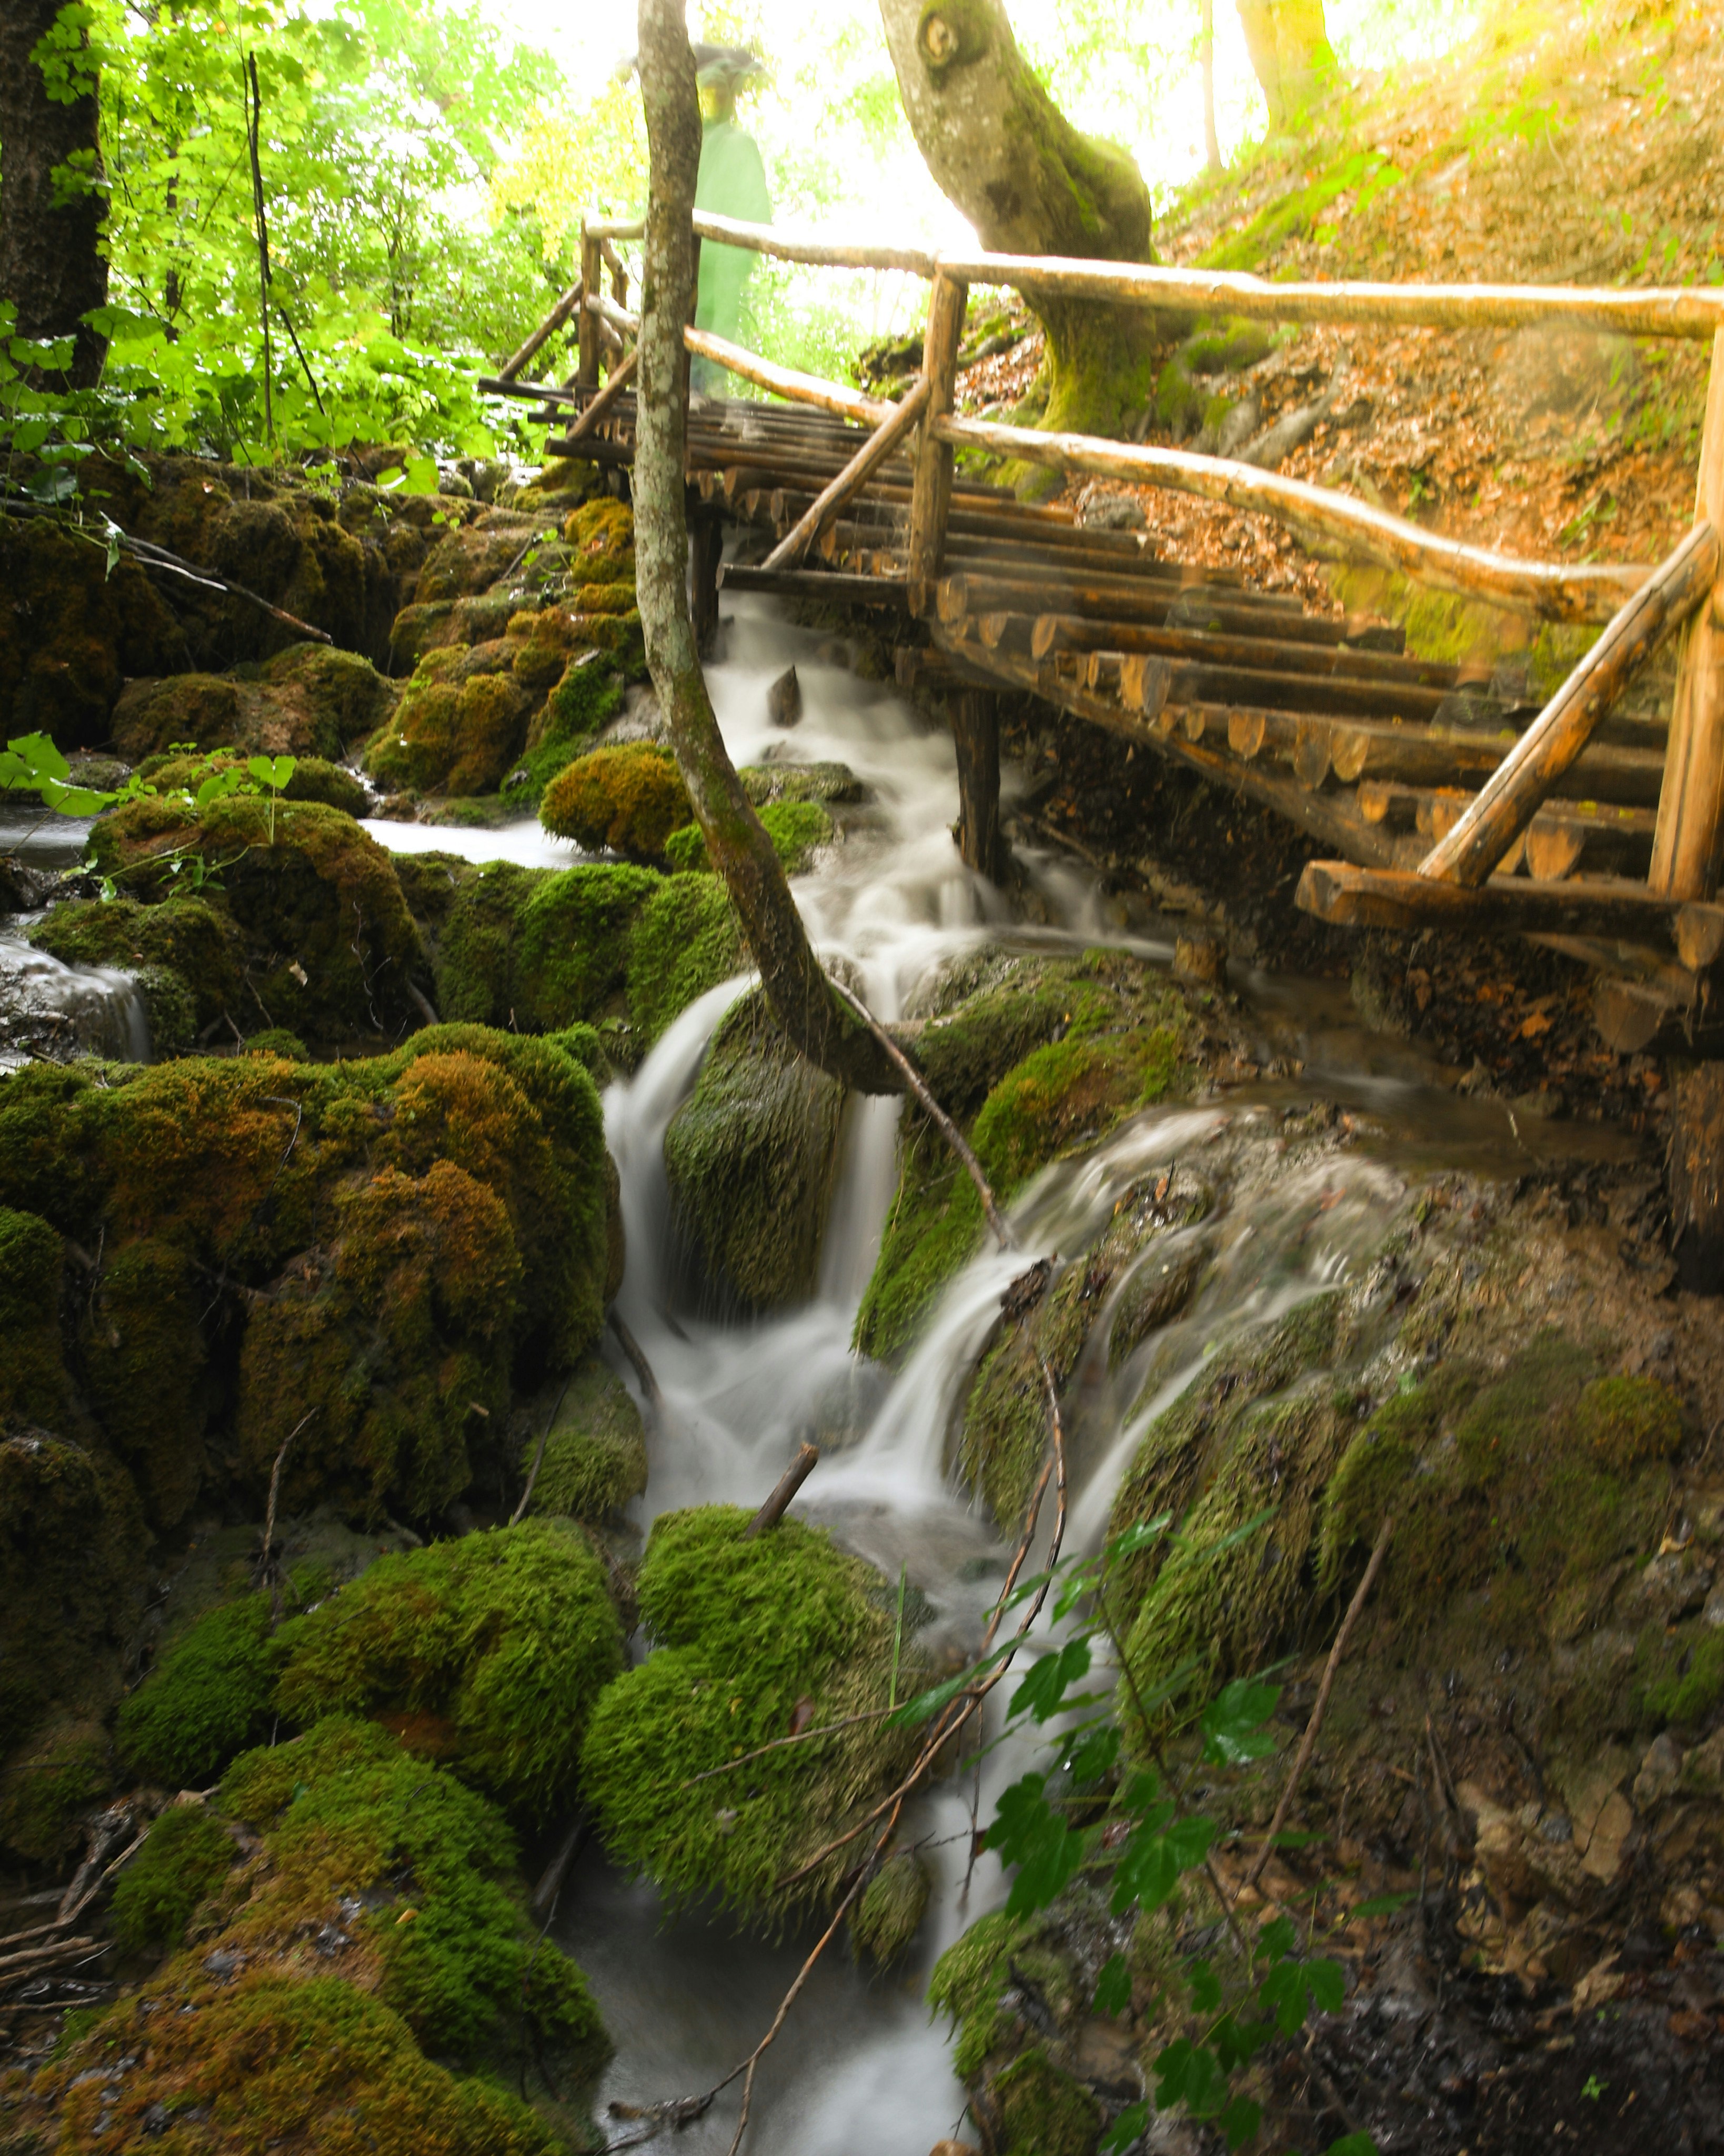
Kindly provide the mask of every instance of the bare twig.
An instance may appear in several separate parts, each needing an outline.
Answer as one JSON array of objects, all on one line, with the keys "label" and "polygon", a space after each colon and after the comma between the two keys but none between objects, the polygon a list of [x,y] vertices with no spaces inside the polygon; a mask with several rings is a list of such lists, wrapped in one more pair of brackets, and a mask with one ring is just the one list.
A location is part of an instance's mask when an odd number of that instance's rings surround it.
[{"label": "bare twig", "polygon": [[248,55],[242,69],[242,87],[247,92],[246,116],[252,179],[259,266],[266,437],[274,449],[272,381],[273,363],[269,311],[270,275],[265,207],[260,164],[261,98],[254,56]]},{"label": "bare twig", "polygon": [[1384,1519],[1365,1572],[1350,1602],[1330,1654],[1314,1707],[1262,1845],[1240,1885],[1240,1894],[1257,1885],[1286,1820],[1301,1779],[1316,1742],[1333,1684],[1354,1626],[1382,1567],[1394,1525],[1393,1515]]},{"label": "bare twig", "polygon": [[744,1539],[752,1539],[776,1527],[802,1486],[820,1458],[818,1448],[805,1441],[744,1532]]},{"label": "bare twig", "polygon": [[531,1469],[521,1498],[508,1523],[511,1527],[519,1523],[525,1515],[540,1471],[549,1436],[560,1414],[572,1378],[572,1373],[565,1381],[552,1413],[541,1433]]},{"label": "bare twig", "polygon": [[692,1777],[678,1785],[678,1793],[705,1781],[726,1775],[777,1750],[811,1742],[870,1722],[880,1720],[896,1711],[894,1706],[865,1711],[842,1718],[834,1723],[798,1732],[774,1740]]},{"label": "bare twig", "polygon": [[274,1571],[273,1554],[275,1519],[281,1475],[287,1454],[294,1440],[317,1413],[315,1406],[305,1414],[285,1438],[278,1451],[272,1470],[268,1495],[259,1581],[259,1586]]},{"label": "bare twig", "polygon": [[608,1313],[608,1322],[618,1342],[634,1370],[648,1403],[655,1415],[662,1417],[664,1404],[664,1397],[651,1368],[639,1343],[613,1304]]}]

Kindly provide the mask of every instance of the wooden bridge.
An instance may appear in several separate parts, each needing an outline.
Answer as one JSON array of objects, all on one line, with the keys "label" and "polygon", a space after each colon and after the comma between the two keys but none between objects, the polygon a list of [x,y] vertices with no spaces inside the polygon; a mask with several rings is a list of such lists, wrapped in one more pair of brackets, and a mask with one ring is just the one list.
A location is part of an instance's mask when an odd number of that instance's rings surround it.
[{"label": "wooden bridge", "polygon": [[[1724,904],[1718,903],[1724,786],[1724,292],[1266,282],[1241,275],[1093,262],[836,246],[697,213],[697,237],[814,266],[906,270],[931,280],[923,369],[896,403],[795,372],[691,327],[685,344],[777,401],[691,399],[687,441],[698,613],[716,623],[717,585],[900,611],[916,626],[898,650],[900,685],[954,690],[964,857],[987,874],[998,868],[996,690],[1018,690],[1179,761],[1287,817],[1333,855],[1308,863],[1296,902],[1334,924],[1401,929],[1423,924],[1532,934],[1598,969],[1597,1020],[1611,1045],[1724,1055]],[[1347,495],[1224,459],[961,418],[953,410],[957,356],[972,282],[1199,314],[1406,326],[1511,328],[1563,320],[1629,335],[1706,338],[1712,350],[1693,528],[1660,566],[1582,567],[1521,561],[1454,542]],[[1408,656],[1396,631],[1337,622],[1217,569],[1187,567],[1157,555],[1155,534],[1101,529],[955,474],[952,452],[963,445],[1059,470],[1178,490],[1275,517],[1306,541],[1400,570],[1424,584],[1604,631],[1549,703],[1526,703],[1511,679]],[[487,387],[572,415],[547,451],[625,465],[634,453],[634,321],[618,244],[639,238],[640,226],[590,220],[583,228],[582,277]],[[524,383],[526,362],[575,316],[580,363],[560,385]],[[1674,705],[1647,697],[1644,662],[1672,634],[1681,634]],[[723,523],[745,527],[737,559],[719,567]]]}]

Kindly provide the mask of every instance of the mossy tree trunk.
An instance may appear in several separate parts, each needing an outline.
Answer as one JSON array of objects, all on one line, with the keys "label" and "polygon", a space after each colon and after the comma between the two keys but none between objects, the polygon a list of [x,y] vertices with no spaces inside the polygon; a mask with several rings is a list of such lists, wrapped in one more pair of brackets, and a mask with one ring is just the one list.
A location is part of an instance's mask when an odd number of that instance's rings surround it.
[{"label": "mossy tree trunk", "polygon": [[728,886],[770,1005],[789,1040],[812,1060],[858,1091],[900,1092],[902,1082],[875,1039],[838,1001],[811,947],[773,844],[749,802],[722,742],[700,665],[687,591],[688,531],[685,486],[686,400],[683,339],[695,280],[692,210],[702,136],[694,61],[687,37],[684,0],[639,0],[639,64],[649,151],[649,187],[641,300],[637,444],[634,475],[637,587],[648,664],[685,783],[713,862]]},{"label": "mossy tree trunk", "polygon": [[1326,31],[1323,0],[1239,0],[1239,10],[1251,63],[1264,94],[1271,129],[1276,133],[1297,127],[1335,62]]},{"label": "mossy tree trunk", "polygon": [[[996,251],[1137,262],[1152,260],[1150,194],[1131,156],[1119,146],[1080,133],[1065,118],[1019,53],[1002,0],[880,0],[881,13],[904,106],[919,148],[940,187],[974,226],[983,246]],[[1030,290],[1026,295],[1046,331],[1050,389],[1046,425],[1108,434],[1147,402],[1151,318],[1142,311],[1066,300]]]},{"label": "mossy tree trunk", "polygon": [[[0,0],[0,298],[16,306],[16,331],[30,338],[75,338],[70,382],[88,387],[99,377],[106,341],[80,318],[107,300],[107,264],[100,249],[103,204],[95,69],[50,85],[33,54],[55,26],[61,0]],[[78,64],[85,56],[75,49],[61,56]]]}]

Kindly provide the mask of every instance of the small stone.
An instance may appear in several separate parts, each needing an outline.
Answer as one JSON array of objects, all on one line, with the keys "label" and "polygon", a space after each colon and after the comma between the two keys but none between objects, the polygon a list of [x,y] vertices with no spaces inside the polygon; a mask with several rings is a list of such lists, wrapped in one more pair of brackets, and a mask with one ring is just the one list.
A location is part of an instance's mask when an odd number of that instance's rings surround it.
[{"label": "small stone", "polygon": [[204,1958],[203,1966],[206,1972],[219,1979],[230,1978],[244,1966],[244,1956],[236,1952],[226,1949],[215,1949]]},{"label": "small stone", "polygon": [[1147,516],[1142,506],[1132,496],[1091,490],[1080,504],[1080,522],[1094,529],[1141,531],[1147,528]]},{"label": "small stone", "polygon": [[787,729],[795,726],[803,715],[803,698],[796,668],[793,664],[772,684],[767,695],[767,716],[772,725]]},{"label": "small stone", "polygon": [[1226,988],[1227,957],[1225,946],[1219,938],[1208,936],[1177,937],[1172,970],[1176,978],[1219,989]]},{"label": "small stone", "polygon": [[1659,1735],[1646,1750],[1633,1785],[1634,1807],[1644,1813],[1673,1791],[1680,1778],[1683,1754],[1668,1731]]}]

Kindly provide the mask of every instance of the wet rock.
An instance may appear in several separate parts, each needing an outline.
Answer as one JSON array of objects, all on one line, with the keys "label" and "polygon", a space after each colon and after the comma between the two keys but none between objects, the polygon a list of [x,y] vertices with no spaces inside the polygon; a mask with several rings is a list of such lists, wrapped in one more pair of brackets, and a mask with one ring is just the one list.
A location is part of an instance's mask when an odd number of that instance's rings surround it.
[{"label": "wet rock", "polygon": [[1644,1814],[1675,1791],[1680,1779],[1684,1753],[1672,1736],[1666,1731],[1655,1738],[1644,1753],[1633,1785],[1633,1799],[1635,1809]]},{"label": "wet rock", "polygon": [[[645,1435],[639,1412],[623,1383],[601,1360],[591,1356],[573,1375],[552,1409],[542,1460],[532,1489],[531,1515],[565,1514],[596,1522],[614,1516],[647,1488],[648,1468]],[[523,1462],[523,1471],[531,1465],[530,1455]]]},{"label": "wet rock", "polygon": [[795,667],[791,665],[771,684],[767,692],[767,708],[769,724],[785,729],[793,728],[798,723],[803,714],[803,701],[801,688]]},{"label": "wet rock", "polygon": [[1227,981],[1227,956],[1225,946],[1219,938],[1206,936],[1180,937],[1176,940],[1173,970],[1177,978],[1208,988],[1224,989]]},{"label": "wet rock", "polygon": [[113,738],[123,756],[137,764],[173,747],[190,744],[204,752],[230,748],[244,754],[284,755],[338,761],[351,745],[375,730],[394,705],[397,691],[359,654],[299,644],[259,668],[225,675],[195,674],[128,681],[113,711]]}]

